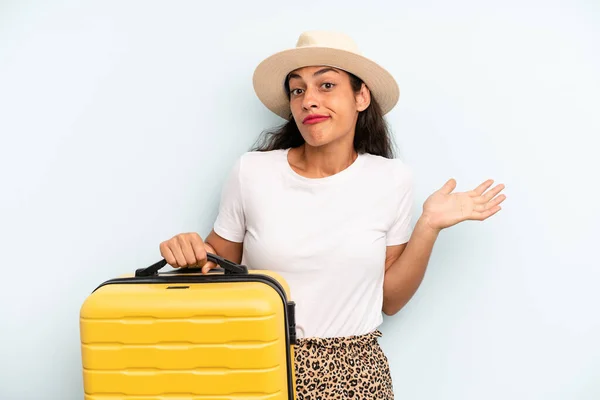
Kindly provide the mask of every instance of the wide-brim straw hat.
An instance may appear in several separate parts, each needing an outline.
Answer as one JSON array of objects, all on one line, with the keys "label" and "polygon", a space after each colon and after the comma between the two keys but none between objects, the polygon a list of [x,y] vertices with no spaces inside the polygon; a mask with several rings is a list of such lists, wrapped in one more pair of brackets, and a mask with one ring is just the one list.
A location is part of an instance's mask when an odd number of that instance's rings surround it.
[{"label": "wide-brim straw hat", "polygon": [[367,86],[381,107],[384,115],[390,111],[396,104],[399,98],[400,91],[396,81],[388,71],[372,60],[362,55],[353,39],[343,33],[326,31],[309,31],[301,34],[297,42],[296,47],[276,53],[267,58],[258,65],[253,76],[253,84],[255,92],[262,103],[270,110],[284,119],[289,120],[291,116],[288,96],[285,90],[285,84],[288,74],[295,69],[310,66],[328,66],[337,68],[353,74],[361,79]]}]

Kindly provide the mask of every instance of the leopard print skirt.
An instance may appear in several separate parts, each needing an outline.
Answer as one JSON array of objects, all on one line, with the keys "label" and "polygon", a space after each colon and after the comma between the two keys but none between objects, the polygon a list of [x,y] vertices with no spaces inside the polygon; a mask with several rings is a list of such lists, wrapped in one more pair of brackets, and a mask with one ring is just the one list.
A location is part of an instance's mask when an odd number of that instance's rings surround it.
[{"label": "leopard print skirt", "polygon": [[379,345],[377,338],[381,336],[381,332],[377,330],[369,334],[357,336],[329,338],[307,338],[299,339],[295,347],[296,400],[314,400],[357,399],[364,400],[375,399],[394,400],[393,389],[388,360]]}]

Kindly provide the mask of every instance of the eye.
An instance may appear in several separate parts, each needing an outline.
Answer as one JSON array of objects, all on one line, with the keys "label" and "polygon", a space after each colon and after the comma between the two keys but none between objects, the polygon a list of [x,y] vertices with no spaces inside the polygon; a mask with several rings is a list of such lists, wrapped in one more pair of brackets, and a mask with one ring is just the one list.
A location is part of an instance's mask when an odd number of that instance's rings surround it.
[{"label": "eye", "polygon": [[329,90],[330,89],[331,89],[336,85],[330,82],[326,82],[322,84],[322,88],[323,86],[324,88]]},{"label": "eye", "polygon": [[300,94],[301,94],[302,89],[292,89],[290,92],[290,93],[292,96],[296,96]]}]

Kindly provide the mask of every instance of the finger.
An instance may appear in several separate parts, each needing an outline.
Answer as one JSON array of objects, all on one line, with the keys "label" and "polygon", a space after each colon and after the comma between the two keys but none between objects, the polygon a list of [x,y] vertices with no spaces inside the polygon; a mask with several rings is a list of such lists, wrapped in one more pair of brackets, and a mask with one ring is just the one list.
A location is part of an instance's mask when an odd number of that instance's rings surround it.
[{"label": "finger", "polygon": [[506,200],[506,195],[499,195],[488,203],[491,207],[496,206],[500,204],[505,200]]},{"label": "finger", "polygon": [[180,246],[179,242],[177,238],[174,238],[174,239],[170,241],[169,247],[176,259],[176,263],[175,267],[185,267],[187,264],[185,257]]},{"label": "finger", "polygon": [[194,234],[190,236],[190,243],[194,253],[195,260],[195,265],[202,267],[206,263],[207,257],[207,253],[203,242],[199,235]]},{"label": "finger", "polygon": [[217,264],[211,261],[207,261],[202,268],[202,273],[204,274],[208,273],[211,269],[217,268]]},{"label": "finger", "polygon": [[484,202],[488,202],[493,198],[499,194],[505,187],[505,185],[503,184],[499,184],[492,189],[487,192],[482,198]]},{"label": "finger", "polygon": [[506,199],[506,195],[501,195],[497,197],[490,201],[485,204],[479,204],[474,206],[474,210],[478,212],[482,212],[500,204]]},{"label": "finger", "polygon": [[174,266],[177,264],[176,259],[172,252],[169,248],[166,242],[162,242],[160,246],[161,255],[169,265]]},{"label": "finger", "polygon": [[188,235],[178,235],[178,241],[186,261],[186,266],[196,266],[196,257],[193,249],[191,245],[189,240]]},{"label": "finger", "polygon": [[472,191],[473,196],[474,195],[481,196],[494,182],[493,180],[489,179],[481,184],[476,188]]},{"label": "finger", "polygon": [[494,206],[494,207],[485,211],[478,213],[474,213],[476,214],[469,219],[474,220],[482,221],[489,218],[501,210],[501,206]]},{"label": "finger", "polygon": [[449,179],[442,187],[439,191],[442,193],[446,194],[450,194],[456,187],[456,180],[452,178],[453,179]]}]

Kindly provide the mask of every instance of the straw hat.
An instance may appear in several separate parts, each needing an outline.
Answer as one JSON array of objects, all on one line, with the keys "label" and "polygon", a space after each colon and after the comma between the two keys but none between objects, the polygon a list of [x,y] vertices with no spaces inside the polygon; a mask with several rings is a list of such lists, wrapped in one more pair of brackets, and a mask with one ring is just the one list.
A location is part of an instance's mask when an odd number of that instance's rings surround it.
[{"label": "straw hat", "polygon": [[289,105],[289,100],[285,91],[285,81],[288,74],[295,69],[308,66],[331,66],[351,73],[363,80],[381,107],[384,115],[395,106],[399,98],[399,88],[395,80],[388,71],[373,61],[363,56],[354,41],[348,36],[341,33],[325,31],[309,31],[301,34],[297,42],[296,47],[276,53],[263,61],[258,65],[254,73],[253,82],[254,89],[258,97],[267,108],[284,119],[289,120],[291,112]]}]

